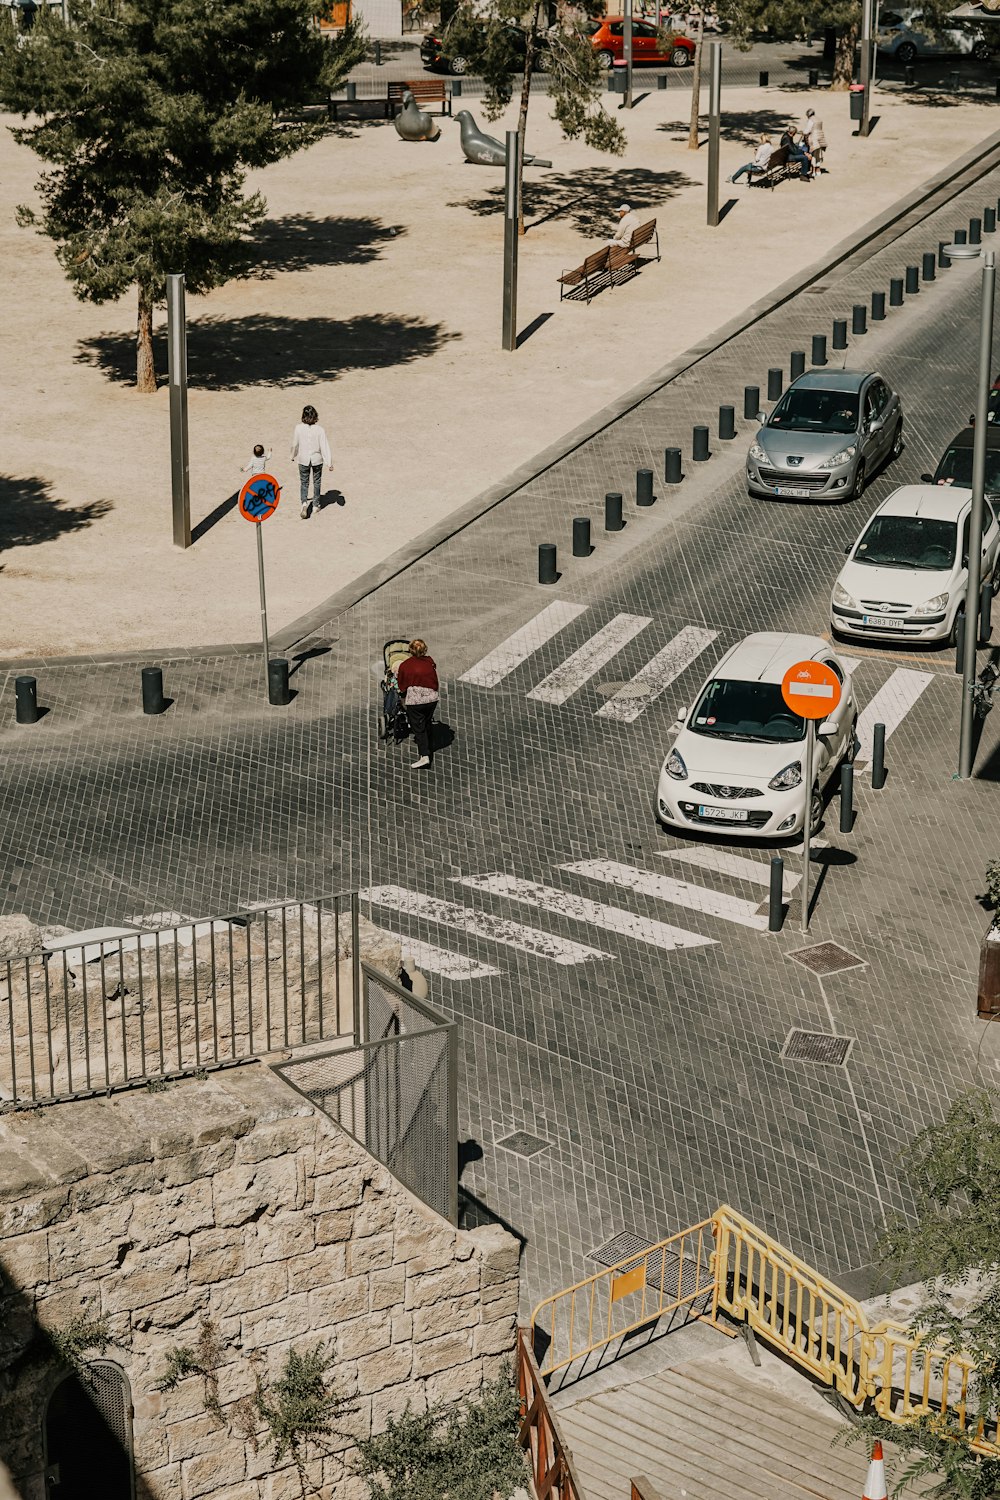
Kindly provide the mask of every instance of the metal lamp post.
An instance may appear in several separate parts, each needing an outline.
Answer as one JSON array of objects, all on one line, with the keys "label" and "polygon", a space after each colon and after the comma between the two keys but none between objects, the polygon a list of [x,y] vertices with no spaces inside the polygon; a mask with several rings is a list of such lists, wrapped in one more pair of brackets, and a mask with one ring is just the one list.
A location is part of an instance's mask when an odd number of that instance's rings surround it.
[{"label": "metal lamp post", "polygon": [[[983,255],[978,381],[973,448],[972,491],[962,667],[963,687],[961,711],[958,779],[970,779],[973,769],[974,694],[979,624],[983,525],[985,505],[985,477],[989,397],[991,378],[996,269],[994,250],[985,250]],[[979,246],[950,244],[944,250],[949,259],[979,259],[981,252]]]}]

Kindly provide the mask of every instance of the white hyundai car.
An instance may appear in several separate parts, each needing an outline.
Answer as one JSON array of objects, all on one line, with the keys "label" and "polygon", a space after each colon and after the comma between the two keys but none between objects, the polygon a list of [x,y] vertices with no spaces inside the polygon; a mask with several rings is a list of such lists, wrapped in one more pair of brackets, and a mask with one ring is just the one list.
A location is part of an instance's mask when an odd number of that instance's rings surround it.
[{"label": "white hyundai car", "polygon": [[719,661],[690,709],[678,709],[674,740],[661,767],[656,796],[656,817],[662,826],[690,831],[710,829],[741,837],[795,836],[803,831],[807,798],[804,780],[806,722],[786,706],[780,688],[786,671],[799,661],[816,660],[830,667],[843,684],[840,702],[828,718],[817,725],[812,796],[812,829],[818,827],[822,817],[822,788],[844,759],[854,758],[857,710],[850,674],[827,642],[815,636],[759,632],[744,639]]},{"label": "white hyundai car", "polygon": [[[957,619],[965,601],[972,490],[946,485],[918,484],[900,487],[879,506],[856,542],[847,548],[848,560],[834,584],[831,601],[831,627],[836,635],[861,639],[943,642],[954,640]],[[983,583],[995,576],[1000,535],[994,498],[986,497],[981,572]]]}]

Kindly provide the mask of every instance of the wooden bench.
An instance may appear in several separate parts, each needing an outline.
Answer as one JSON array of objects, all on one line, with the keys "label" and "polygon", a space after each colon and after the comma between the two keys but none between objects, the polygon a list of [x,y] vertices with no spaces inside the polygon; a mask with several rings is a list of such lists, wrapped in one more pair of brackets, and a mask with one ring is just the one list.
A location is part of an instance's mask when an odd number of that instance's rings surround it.
[{"label": "wooden bench", "polygon": [[627,271],[633,275],[641,265],[651,258],[637,253],[644,245],[653,245],[655,260],[660,261],[657,221],[654,219],[636,227],[627,244],[606,246],[587,257],[581,265],[559,276],[560,300],[569,294],[563,288],[575,289],[582,286],[588,305],[593,292],[606,280],[613,288]]},{"label": "wooden bench", "polygon": [[661,258],[659,249],[657,223],[656,218],[639,226],[634,230],[628,247],[633,254],[643,246],[653,242],[655,247],[653,257],[638,257],[639,263],[648,258],[654,258],[658,263]]},{"label": "wooden bench", "polygon": [[405,82],[389,82],[387,86],[387,113],[391,119],[402,104],[404,91],[409,91],[413,96],[415,103],[420,107],[434,103],[440,103],[442,116],[451,114],[451,96],[444,79],[422,79]]},{"label": "wooden bench", "polygon": [[757,186],[773,189],[778,183],[800,171],[799,163],[790,161],[789,147],[778,147],[772,153],[767,166],[761,173],[748,173],[748,185],[752,187]]},{"label": "wooden bench", "polygon": [[[560,301],[574,289],[582,287],[588,304],[593,290],[607,277],[609,271],[610,247],[604,246],[585,258],[581,265],[563,273],[558,279],[560,286]],[[570,292],[566,292],[564,288],[570,288]]]}]

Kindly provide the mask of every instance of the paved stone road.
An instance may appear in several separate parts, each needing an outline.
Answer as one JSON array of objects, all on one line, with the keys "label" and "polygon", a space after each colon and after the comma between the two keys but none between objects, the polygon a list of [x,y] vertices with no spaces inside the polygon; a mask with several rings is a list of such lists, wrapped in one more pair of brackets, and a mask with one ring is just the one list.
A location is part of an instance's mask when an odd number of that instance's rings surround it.
[{"label": "paved stone road", "polygon": [[[637,465],[660,467],[665,443],[690,444],[690,426],[777,365],[926,249],[997,197],[998,173],[913,232],[770,315],[328,626],[292,680],[300,693],[288,711],[263,707],[260,660],[250,656],[174,666],[166,682],[177,703],[160,721],[141,718],[135,666],[54,669],[41,677],[41,700],[52,710],[36,729],[2,728],[5,829],[0,870],[4,909],[81,927],[159,910],[218,915],[246,902],[364,887],[375,918],[422,942],[475,961],[481,977],[459,981],[432,974],[433,1000],[462,1021],[462,1134],[483,1147],[464,1182],[527,1237],[527,1300],[596,1268],[588,1253],[625,1228],[655,1240],[728,1200],[831,1275],[864,1268],[881,1216],[902,1204],[895,1163],[907,1138],[961,1086],[996,1074],[999,1043],[973,1020],[983,866],[995,848],[996,720],[987,721],[974,782],[953,783],[959,692],[948,655],[850,650],[861,703],[896,704],[886,789],[860,788],[857,830],[842,837],[828,812],[812,943],[838,942],[859,965],[823,979],[799,963],[795,900],[783,934],[769,937],[759,918],[769,850],[671,839],[655,830],[650,806],[667,726],[718,652],[754,628],[825,630],[830,582],[865,516],[894,485],[918,477],[969,412],[978,280],[970,267],[953,267],[848,352],[851,365],[876,364],[904,394],[907,450],[859,503],[835,509],[749,502],[741,478],[748,430],[647,512],[629,506],[626,532],[607,539],[599,529],[605,490],[630,491]],[[430,776],[410,773],[410,747],[380,748],[374,733],[382,641],[420,630],[447,678],[440,718],[450,729]],[[459,679],[557,601],[569,605],[562,626],[491,687]],[[712,642],[636,717],[601,710],[668,646],[675,664],[714,631]],[[845,1067],[788,1062],[779,1055],[793,1027],[855,1038]],[[624,615],[633,616],[621,648],[591,675],[566,682],[567,660]],[[533,583],[536,543],[558,538],[563,574],[554,590]],[[568,559],[571,516],[595,517],[596,555]],[[498,1144],[519,1129],[545,1143],[529,1157]],[[556,672],[563,690],[537,691]]]}]

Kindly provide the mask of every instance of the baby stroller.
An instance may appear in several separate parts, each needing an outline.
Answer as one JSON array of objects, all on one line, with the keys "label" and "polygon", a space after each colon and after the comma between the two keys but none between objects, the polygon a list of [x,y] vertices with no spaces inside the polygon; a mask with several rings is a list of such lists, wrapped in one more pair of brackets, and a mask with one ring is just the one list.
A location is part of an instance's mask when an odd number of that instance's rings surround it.
[{"label": "baby stroller", "polygon": [[407,738],[410,732],[405,709],[396,679],[396,672],[403,661],[409,658],[409,641],[402,639],[390,639],[383,647],[384,672],[381,683],[382,697],[382,710],[378,717],[378,733],[380,741],[391,740],[395,744]]}]

